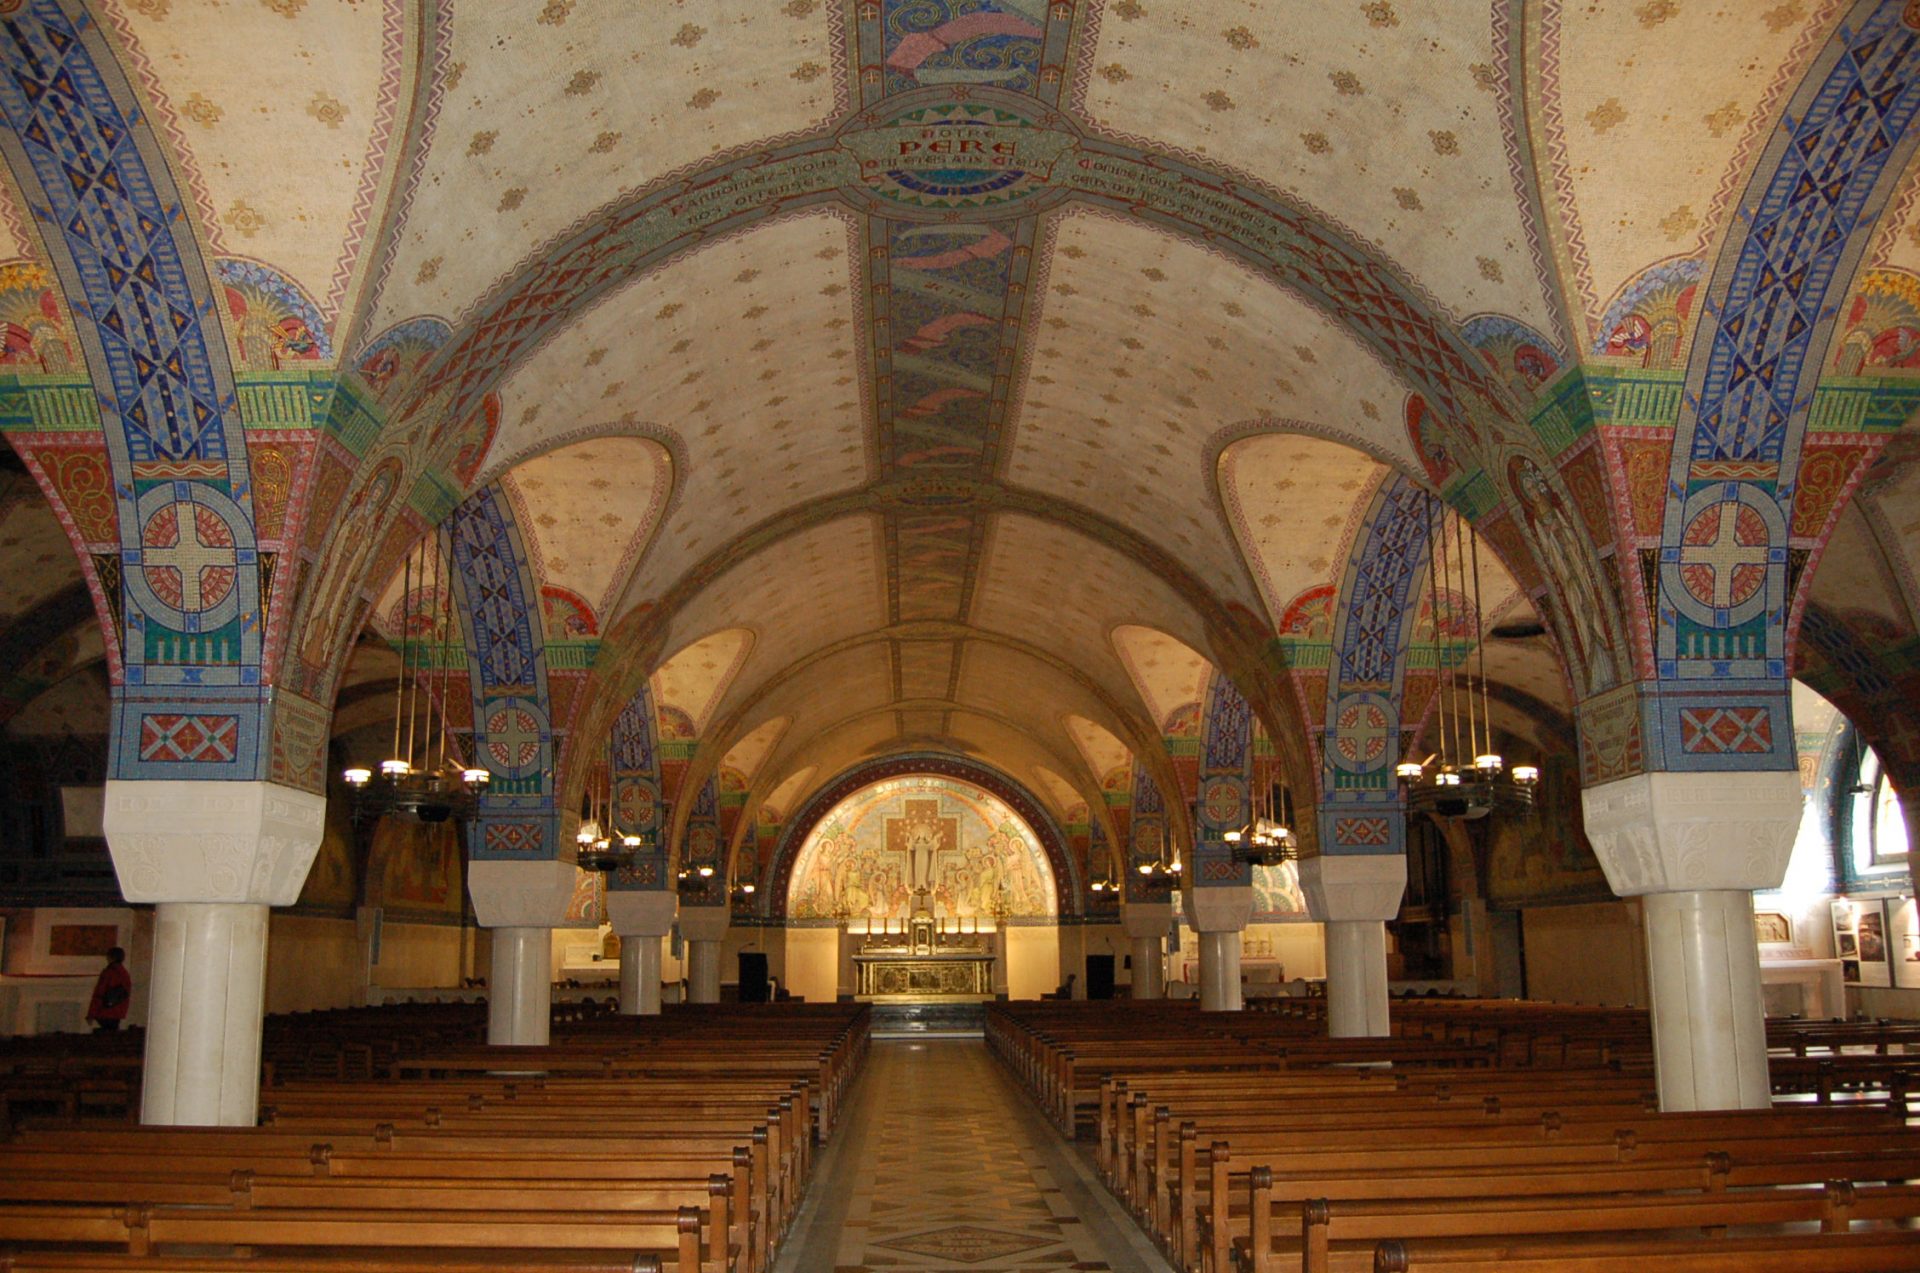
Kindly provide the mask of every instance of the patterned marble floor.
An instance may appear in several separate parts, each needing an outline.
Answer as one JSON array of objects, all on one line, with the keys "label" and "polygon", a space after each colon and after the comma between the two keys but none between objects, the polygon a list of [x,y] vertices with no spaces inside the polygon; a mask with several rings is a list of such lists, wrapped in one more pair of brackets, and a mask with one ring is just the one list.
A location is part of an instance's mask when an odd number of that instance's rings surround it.
[{"label": "patterned marble floor", "polygon": [[1118,1273],[1167,1273],[1168,1266],[1099,1185],[1080,1156],[1045,1123],[976,1039],[877,1042],[841,1132],[828,1149],[775,1273],[865,1273],[869,1270],[1114,1270]]}]

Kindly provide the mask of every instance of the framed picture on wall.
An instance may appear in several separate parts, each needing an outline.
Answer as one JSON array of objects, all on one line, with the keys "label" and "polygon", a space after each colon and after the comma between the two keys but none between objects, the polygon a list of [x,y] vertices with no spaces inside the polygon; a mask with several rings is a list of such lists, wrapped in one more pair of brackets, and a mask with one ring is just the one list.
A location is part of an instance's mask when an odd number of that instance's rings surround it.
[{"label": "framed picture on wall", "polygon": [[1893,985],[1900,988],[1920,989],[1920,907],[1913,896],[1890,900],[1888,907],[1888,949]]},{"label": "framed picture on wall", "polygon": [[1756,940],[1762,945],[1791,945],[1793,940],[1793,928],[1791,918],[1784,913],[1763,911],[1756,911],[1754,919]]},{"label": "framed picture on wall", "polygon": [[1860,984],[1860,973],[1854,903],[1846,899],[1835,899],[1830,903],[1834,941],[1835,954],[1842,962],[1844,980],[1850,984]]},{"label": "framed picture on wall", "polygon": [[1885,907],[1879,899],[1856,901],[1855,930],[1860,968],[1860,985],[1873,987],[1886,987],[1892,985]]}]

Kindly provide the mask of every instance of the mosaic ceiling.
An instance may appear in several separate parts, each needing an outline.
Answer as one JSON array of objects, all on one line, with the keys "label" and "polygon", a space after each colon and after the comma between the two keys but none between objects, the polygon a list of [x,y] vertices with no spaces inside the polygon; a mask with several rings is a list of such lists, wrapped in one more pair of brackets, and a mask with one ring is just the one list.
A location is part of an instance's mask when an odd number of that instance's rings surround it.
[{"label": "mosaic ceiling", "polygon": [[[1486,661],[1505,729],[1564,749],[1577,711],[1619,685],[1664,683],[1672,588],[1702,586],[1725,619],[1759,584],[1740,553],[1777,550],[1764,638],[1817,611],[1881,654],[1914,639],[1920,493],[1904,425],[1920,360],[1920,177],[1905,169],[1904,79],[1876,95],[1889,171],[1836,202],[1857,245],[1820,299],[1801,384],[1807,455],[1713,479],[1764,484],[1784,527],[1728,546],[1665,508],[1672,464],[1702,379],[1715,263],[1743,243],[1742,202],[1781,166],[1780,123],[1862,31],[1909,40],[1901,5],[1790,0],[1736,12],[1697,0],[1570,6],[1533,0],[1437,5],[1398,0],[678,0],[613,6],[585,0],[21,0],[8,6],[93,58],[147,165],[177,186],[178,253],[212,343],[213,399],[253,450],[251,487],[197,453],[148,459],[90,417],[137,418],[113,393],[71,240],[49,217],[27,96],[17,93],[0,219],[0,424],[22,458],[0,478],[0,644],[26,672],[0,691],[10,729],[52,730],[84,712],[25,709],[39,696],[118,686],[147,595],[114,572],[164,576],[174,548],[105,494],[212,481],[253,519],[237,539],[195,545],[262,565],[259,651],[231,683],[297,688],[322,745],[336,693],[344,729],[394,672],[376,647],[404,615],[399,553],[474,492],[497,491],[514,525],[532,627],[578,681],[551,726],[596,738],[643,681],[686,722],[694,783],[729,766],[760,805],[787,812],[860,761],[906,751],[961,752],[1034,784],[1055,812],[1086,802],[1129,760],[1164,770],[1167,723],[1224,672],[1282,736],[1322,729],[1340,593],[1377,536],[1381,492],[1402,477],[1433,487],[1483,530]],[[1561,629],[1592,611],[1615,636],[1611,670]],[[332,643],[288,641],[288,625],[326,630]],[[261,753],[298,750],[268,721]],[[555,790],[579,788],[563,744]]]}]

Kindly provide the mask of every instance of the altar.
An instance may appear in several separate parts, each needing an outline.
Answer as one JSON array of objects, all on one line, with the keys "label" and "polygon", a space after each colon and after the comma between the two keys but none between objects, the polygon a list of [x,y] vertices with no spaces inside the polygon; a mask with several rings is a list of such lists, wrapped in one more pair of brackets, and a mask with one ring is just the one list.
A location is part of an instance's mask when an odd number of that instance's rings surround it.
[{"label": "altar", "polygon": [[869,1002],[922,1002],[992,1000],[992,973],[994,957],[990,952],[939,951],[931,954],[916,954],[906,951],[862,951],[853,956],[857,977],[857,1000]]},{"label": "altar", "polygon": [[891,1003],[965,1002],[994,998],[993,971],[995,956],[981,932],[965,933],[936,919],[927,903],[926,889],[916,891],[914,913],[899,931],[868,932],[864,945],[851,956],[855,971],[855,998],[861,1001]]}]

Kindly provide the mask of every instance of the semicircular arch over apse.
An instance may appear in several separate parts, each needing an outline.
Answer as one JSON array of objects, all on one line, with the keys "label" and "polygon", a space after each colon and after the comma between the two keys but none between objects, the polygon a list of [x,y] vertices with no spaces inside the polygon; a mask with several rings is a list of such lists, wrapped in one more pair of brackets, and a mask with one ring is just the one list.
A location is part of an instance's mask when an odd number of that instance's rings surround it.
[{"label": "semicircular arch over apse", "polygon": [[[1028,787],[989,764],[967,757],[929,753],[911,753],[861,762],[820,786],[786,822],[761,878],[768,916],[782,920],[797,920],[789,906],[802,902],[814,911],[827,904],[828,912],[808,917],[824,921],[836,914],[844,891],[838,884],[803,900],[794,882],[802,873],[803,858],[843,808],[853,807],[881,784],[927,782],[968,789],[979,816],[974,826],[983,849],[988,835],[997,835],[1001,851],[1032,852],[1041,868],[1032,876],[1044,886],[1045,897],[1037,899],[1029,892],[1016,895],[1032,908],[1025,918],[1057,917],[1078,913],[1083,884],[1061,825]],[[874,857],[873,865],[886,875],[883,850],[871,848],[869,835],[835,849],[831,862]],[[949,916],[960,914],[960,894],[970,888],[967,914],[984,913],[971,909],[981,898],[978,877],[950,880]],[[956,870],[967,870],[968,843],[955,841]],[[900,900],[889,891],[888,906]],[[939,817],[960,817],[956,810]],[[899,865],[905,880],[904,858]]]},{"label": "semicircular arch over apse", "polygon": [[900,922],[914,911],[918,886],[927,889],[927,903],[937,918],[948,922],[990,918],[1003,909],[1010,918],[1054,919],[1059,912],[1057,883],[1033,828],[994,794],[960,778],[910,773],[870,784],[838,801],[812,829],[796,857],[786,890],[789,920],[832,919],[842,915]]}]

